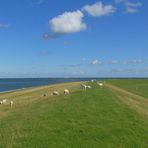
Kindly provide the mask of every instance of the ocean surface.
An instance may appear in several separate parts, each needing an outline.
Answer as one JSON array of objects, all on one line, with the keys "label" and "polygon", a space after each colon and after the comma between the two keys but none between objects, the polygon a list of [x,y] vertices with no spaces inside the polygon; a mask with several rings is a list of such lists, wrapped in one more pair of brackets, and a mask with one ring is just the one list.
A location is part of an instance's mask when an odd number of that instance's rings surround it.
[{"label": "ocean surface", "polygon": [[0,92],[8,91],[12,91],[13,90],[26,88],[38,86],[42,86],[46,85],[55,84],[67,82],[85,81],[93,79],[96,79],[94,78],[18,78],[12,79],[8,78],[10,79],[0,79]]}]

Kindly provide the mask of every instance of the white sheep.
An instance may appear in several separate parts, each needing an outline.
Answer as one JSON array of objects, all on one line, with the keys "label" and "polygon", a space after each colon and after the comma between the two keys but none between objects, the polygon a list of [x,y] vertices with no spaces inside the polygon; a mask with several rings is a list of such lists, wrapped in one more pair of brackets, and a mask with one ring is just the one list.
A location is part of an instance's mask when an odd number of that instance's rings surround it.
[{"label": "white sheep", "polygon": [[103,87],[103,83],[99,82],[97,84],[101,87]]},{"label": "white sheep", "polygon": [[88,88],[91,89],[89,88],[93,88],[91,86],[87,85],[81,84],[82,89],[85,90]]},{"label": "white sheep", "polygon": [[70,93],[68,89],[65,89],[64,92],[64,94],[69,94]]},{"label": "white sheep", "polygon": [[5,104],[7,101],[7,99],[3,99],[2,102],[2,104]]},{"label": "white sheep", "polygon": [[10,101],[10,107],[12,108],[14,102],[12,101]]},{"label": "white sheep", "polygon": [[87,86],[88,89],[89,87],[89,89],[93,87],[89,86]]},{"label": "white sheep", "polygon": [[55,95],[59,95],[59,92],[57,91],[53,91],[53,93],[51,94]]},{"label": "white sheep", "polygon": [[83,84],[81,84],[82,89],[85,90],[86,90],[87,86]]}]

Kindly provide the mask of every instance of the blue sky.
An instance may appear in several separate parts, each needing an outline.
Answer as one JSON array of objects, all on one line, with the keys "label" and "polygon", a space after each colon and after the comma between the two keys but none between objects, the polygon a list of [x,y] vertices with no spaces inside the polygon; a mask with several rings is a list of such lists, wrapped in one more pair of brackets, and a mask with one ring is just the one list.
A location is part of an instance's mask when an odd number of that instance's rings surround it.
[{"label": "blue sky", "polygon": [[24,1],[16,0],[0,0],[0,77],[70,77],[148,77],[148,20],[147,16],[148,12],[148,0],[104,0],[100,1],[94,0],[81,0],[77,1],[67,0],[22,0]]}]

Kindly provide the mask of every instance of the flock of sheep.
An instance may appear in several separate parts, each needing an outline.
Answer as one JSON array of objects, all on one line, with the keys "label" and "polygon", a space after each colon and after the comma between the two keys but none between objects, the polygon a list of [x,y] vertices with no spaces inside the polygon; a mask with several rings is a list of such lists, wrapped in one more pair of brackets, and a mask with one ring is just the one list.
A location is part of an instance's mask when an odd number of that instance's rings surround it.
[{"label": "flock of sheep", "polygon": [[[81,86],[82,90],[91,89],[92,87],[92,86],[84,84],[81,84]],[[98,82],[96,80],[92,80],[89,82],[93,82],[91,83],[96,82],[98,83],[96,84],[101,88],[102,88],[104,84],[102,82]],[[52,95],[59,95],[61,94],[57,91],[53,91]],[[64,92],[65,95],[70,93],[71,92],[67,89],[65,89]]]},{"label": "flock of sheep", "polygon": [[[6,99],[4,99],[0,101],[0,105],[4,105],[8,104],[6,105],[10,104],[11,109],[14,103],[11,99],[11,101]],[[61,94],[57,91],[53,91],[52,95],[59,95]],[[65,95],[70,93],[68,89],[65,89],[64,92]],[[42,95],[45,97],[46,95],[47,94]]]},{"label": "flock of sheep", "polygon": [[[82,89],[85,90],[88,88],[88,89],[93,88],[89,85],[81,84]],[[97,82],[97,85],[102,88],[103,87],[103,83],[101,82]],[[96,81],[97,80],[91,80],[92,83]]]},{"label": "flock of sheep", "polygon": [[[70,93],[71,92],[67,89],[64,89],[64,94],[66,95]],[[53,91],[52,95],[59,95],[61,94],[57,91]]]},{"label": "flock of sheep", "polygon": [[[5,104],[10,104],[11,109],[14,103],[12,100],[11,100],[4,99],[0,101],[0,105]],[[83,84],[82,84],[81,83],[81,88],[84,90],[93,88],[89,85]],[[70,91],[68,89],[64,89],[64,94],[66,95],[70,94]],[[101,82],[97,82],[97,85],[101,88],[102,88],[104,84]],[[61,94],[57,91],[53,91],[51,95],[59,95]],[[97,81],[95,80],[91,80],[92,83]],[[45,94],[42,96],[46,96],[46,94]]]}]

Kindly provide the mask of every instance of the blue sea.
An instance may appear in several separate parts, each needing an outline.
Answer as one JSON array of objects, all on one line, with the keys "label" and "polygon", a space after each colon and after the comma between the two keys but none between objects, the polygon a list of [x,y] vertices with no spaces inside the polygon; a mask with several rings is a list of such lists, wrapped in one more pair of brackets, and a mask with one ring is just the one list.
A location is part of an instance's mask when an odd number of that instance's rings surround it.
[{"label": "blue sea", "polygon": [[95,78],[10,78],[7,79],[0,79],[0,92],[8,91],[12,91],[13,90],[27,88],[31,87],[42,86],[46,85],[55,84],[67,82],[74,82],[81,81],[85,81],[90,80]]}]

